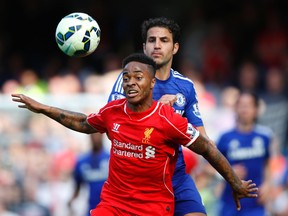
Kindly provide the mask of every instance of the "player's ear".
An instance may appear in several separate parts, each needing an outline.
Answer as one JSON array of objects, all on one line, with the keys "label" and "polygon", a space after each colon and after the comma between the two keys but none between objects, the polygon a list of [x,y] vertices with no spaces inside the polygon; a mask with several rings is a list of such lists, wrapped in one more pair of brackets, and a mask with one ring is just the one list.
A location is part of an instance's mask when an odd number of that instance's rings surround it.
[{"label": "player's ear", "polygon": [[179,49],[179,44],[177,41],[175,44],[174,42],[173,51],[173,55],[177,53]]},{"label": "player's ear", "polygon": [[155,85],[156,82],[156,78],[154,76],[151,80],[151,89],[153,89]]}]

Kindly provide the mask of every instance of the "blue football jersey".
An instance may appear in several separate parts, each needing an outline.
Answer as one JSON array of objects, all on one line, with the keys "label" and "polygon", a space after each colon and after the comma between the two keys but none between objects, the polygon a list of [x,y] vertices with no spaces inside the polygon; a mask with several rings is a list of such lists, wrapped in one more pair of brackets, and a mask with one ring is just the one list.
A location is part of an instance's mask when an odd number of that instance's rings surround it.
[{"label": "blue football jersey", "polygon": [[108,179],[109,160],[110,156],[108,152],[103,151],[96,154],[94,154],[91,152],[81,156],[78,160],[75,167],[73,175],[74,179],[77,184],[87,184],[89,189],[89,204],[88,208],[87,215],[89,215],[90,210],[96,207],[96,206],[100,201],[100,196],[103,184]]},{"label": "blue football jersey", "polygon": [[[173,107],[175,111],[188,119],[189,123],[197,127],[199,126],[203,126],[203,122],[198,108],[198,101],[196,93],[193,82],[188,78],[184,76],[178,72],[171,69],[169,78],[165,81],[156,79],[156,83],[153,90],[153,100],[159,100],[163,95],[168,94],[177,95],[177,100],[174,104]],[[179,183],[181,183],[180,177],[185,174],[185,164],[181,146],[179,146],[178,160],[177,160],[175,172],[173,178],[173,185],[177,184],[179,178]],[[114,85],[111,93],[108,100],[109,101],[115,100],[126,97],[125,96],[122,86],[122,73],[120,73]]]},{"label": "blue football jersey", "polygon": [[[232,166],[238,164],[245,166],[247,171],[247,177],[243,180],[247,180],[251,179],[259,187],[263,183],[264,177],[264,172],[267,161],[270,156],[270,147],[273,134],[270,128],[264,127],[265,126],[256,125],[252,131],[246,133],[238,131],[237,129],[233,129],[222,134],[217,142],[217,146],[219,150],[227,159]],[[241,200],[241,211],[237,212],[234,201],[231,197],[232,191],[230,186],[227,182],[226,184],[221,198],[224,204],[223,209],[223,215],[225,211],[227,216],[231,215],[253,215],[252,213],[250,214],[249,211],[253,213],[252,209],[258,209],[258,211],[264,212],[264,206],[259,205],[257,199],[245,198]],[[231,213],[227,214],[229,208]]]}]

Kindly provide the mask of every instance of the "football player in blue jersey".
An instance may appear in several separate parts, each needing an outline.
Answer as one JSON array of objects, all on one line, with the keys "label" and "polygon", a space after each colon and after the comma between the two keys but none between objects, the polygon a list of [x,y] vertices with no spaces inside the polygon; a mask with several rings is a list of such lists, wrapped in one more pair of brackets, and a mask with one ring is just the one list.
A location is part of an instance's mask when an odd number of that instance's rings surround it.
[{"label": "football player in blue jersey", "polygon": [[262,216],[266,215],[264,202],[269,192],[269,184],[271,175],[268,164],[271,148],[273,141],[273,134],[270,128],[257,124],[256,122],[259,109],[259,100],[257,95],[251,92],[242,92],[235,105],[236,123],[235,127],[221,135],[217,144],[218,148],[227,159],[240,179],[252,179],[259,187],[259,197],[256,199],[242,199],[241,204],[242,208],[241,211],[237,212],[231,199],[231,189],[229,185],[225,184],[225,187],[221,197],[221,204],[219,216]]},{"label": "football player in blue jersey", "polygon": [[[143,50],[145,54],[153,59],[156,63],[158,68],[156,72],[156,83],[153,90],[153,99],[158,100],[164,103],[169,104],[174,108],[176,112],[186,117],[190,123],[197,127],[201,134],[207,138],[208,138],[206,134],[198,107],[198,102],[196,93],[193,82],[189,79],[171,68],[174,55],[178,52],[179,44],[180,29],[179,25],[172,20],[164,17],[157,18],[152,18],[143,22],[142,27]],[[185,164],[181,146],[179,147],[178,158],[175,171],[173,178],[173,186],[175,197],[175,216],[202,216],[206,215],[206,211],[201,199],[200,195],[191,176],[185,173]],[[109,97],[109,101],[125,97],[122,87],[122,75],[120,74],[115,83],[112,91]]]},{"label": "football player in blue jersey", "polygon": [[88,186],[88,207],[87,211],[85,215],[90,216],[90,210],[95,208],[100,201],[100,196],[103,184],[107,179],[108,175],[109,163],[110,154],[104,150],[103,143],[103,135],[99,133],[95,133],[90,135],[91,147],[90,151],[80,156],[77,161],[73,173],[73,177],[75,184],[74,192],[71,198],[68,203],[69,207],[72,207],[73,202],[79,195],[81,187],[85,185]]}]

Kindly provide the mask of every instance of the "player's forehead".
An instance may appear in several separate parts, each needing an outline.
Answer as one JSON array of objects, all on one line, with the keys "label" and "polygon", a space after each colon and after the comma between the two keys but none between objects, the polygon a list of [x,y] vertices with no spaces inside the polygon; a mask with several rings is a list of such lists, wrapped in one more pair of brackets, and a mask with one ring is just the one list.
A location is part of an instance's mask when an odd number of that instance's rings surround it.
[{"label": "player's forehead", "polygon": [[246,94],[242,94],[238,99],[236,105],[239,106],[255,106],[256,108],[256,103],[252,95]]},{"label": "player's forehead", "polygon": [[173,37],[172,33],[169,29],[164,27],[160,27],[156,26],[157,27],[151,27],[147,32],[147,38],[171,38]]},{"label": "player's forehead", "polygon": [[132,61],[128,63],[124,66],[123,71],[123,75],[133,72],[134,73],[143,73],[148,72],[148,65],[140,62]]}]

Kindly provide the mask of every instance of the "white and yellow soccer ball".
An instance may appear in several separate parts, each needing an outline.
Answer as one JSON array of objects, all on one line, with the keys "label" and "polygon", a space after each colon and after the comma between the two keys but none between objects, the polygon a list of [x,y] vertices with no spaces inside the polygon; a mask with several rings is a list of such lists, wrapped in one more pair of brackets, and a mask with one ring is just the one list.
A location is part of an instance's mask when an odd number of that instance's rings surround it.
[{"label": "white and yellow soccer ball", "polygon": [[95,51],[98,46],[100,41],[101,31],[99,26],[95,19],[88,15],[89,14],[78,12],[69,14],[61,19],[57,26],[55,35],[57,44],[58,46],[66,55],[74,57],[84,57],[89,55]]}]

